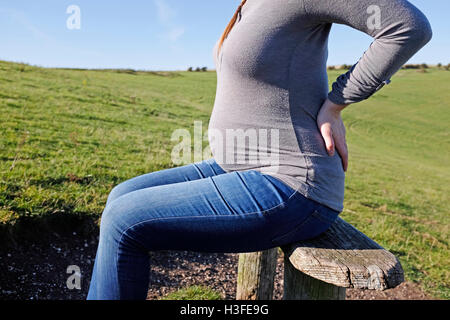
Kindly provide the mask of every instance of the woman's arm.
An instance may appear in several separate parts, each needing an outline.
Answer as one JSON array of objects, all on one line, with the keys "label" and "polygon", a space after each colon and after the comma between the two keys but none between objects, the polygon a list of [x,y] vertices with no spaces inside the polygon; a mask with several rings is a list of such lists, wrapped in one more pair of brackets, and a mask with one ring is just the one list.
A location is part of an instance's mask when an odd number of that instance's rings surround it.
[{"label": "woman's arm", "polygon": [[391,76],[396,72],[419,50],[430,41],[432,34],[431,26],[422,12],[406,0],[303,0],[306,13],[312,23],[338,23],[348,25],[371,36],[375,39],[370,46],[355,65],[346,73],[337,78],[328,97],[334,104],[343,105],[358,102],[368,98],[390,80]]},{"label": "woman's arm", "polygon": [[361,101],[368,98],[390,81],[391,77],[418,51],[431,40],[432,34],[430,23],[421,11],[406,0],[302,0],[307,15],[312,24],[333,23],[344,24],[366,33],[374,38],[373,42],[355,65],[347,72],[339,76],[333,84],[326,100],[319,112],[317,120],[318,125],[325,142],[329,155],[333,155],[336,148],[341,156],[344,170],[347,170],[348,162],[348,153],[345,138],[345,128],[342,121],[341,112],[347,105]]}]

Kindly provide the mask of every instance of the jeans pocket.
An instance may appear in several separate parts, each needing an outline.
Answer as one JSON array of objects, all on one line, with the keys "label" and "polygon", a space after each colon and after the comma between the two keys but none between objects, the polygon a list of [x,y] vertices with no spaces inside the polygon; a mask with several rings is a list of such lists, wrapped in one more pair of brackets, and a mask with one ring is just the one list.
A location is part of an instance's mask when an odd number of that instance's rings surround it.
[{"label": "jeans pocket", "polygon": [[331,212],[325,210],[315,209],[308,217],[288,231],[281,235],[279,235],[272,239],[272,243],[278,246],[285,245],[298,241],[310,239],[318,236],[324,232],[333,224],[337,217],[339,213]]}]

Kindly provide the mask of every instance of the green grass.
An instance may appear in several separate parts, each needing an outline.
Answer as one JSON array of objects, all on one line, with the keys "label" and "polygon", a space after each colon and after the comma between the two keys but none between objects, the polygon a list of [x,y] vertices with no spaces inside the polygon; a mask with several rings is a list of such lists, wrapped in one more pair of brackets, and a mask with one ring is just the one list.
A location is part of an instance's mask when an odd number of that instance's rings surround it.
[{"label": "green grass", "polygon": [[[24,236],[39,238],[43,232],[79,228],[91,233],[102,211],[108,192],[117,183],[141,174],[175,166],[171,161],[171,150],[178,142],[170,139],[174,129],[184,128],[193,132],[193,121],[202,121],[205,132],[214,101],[217,75],[213,72],[137,72],[130,70],[79,70],[47,69],[0,61],[0,213],[1,235],[6,240],[17,240]],[[348,107],[343,114],[347,128],[350,153],[350,164],[346,182],[345,208],[342,217],[399,257],[408,280],[417,282],[434,297],[449,299],[450,295],[448,240],[450,184],[450,129],[450,72],[431,68],[426,74],[412,70],[401,70],[393,78],[392,83],[366,101]],[[330,83],[339,75],[340,71],[330,71]]]},{"label": "green grass", "polygon": [[[407,279],[421,283],[425,289],[436,297],[449,298],[449,271],[448,238],[450,191],[450,129],[450,93],[448,89],[450,82],[450,72],[446,71],[432,70],[425,74],[414,71],[400,70],[393,79],[393,82],[367,101],[351,106],[343,114],[347,128],[349,149],[351,159],[347,179],[344,218],[398,256],[405,270]],[[329,79],[334,79],[338,73],[333,73]]]},{"label": "green grass", "polygon": [[195,285],[180,289],[165,296],[160,299],[163,300],[219,300],[223,299],[222,295],[218,292],[215,291],[207,287],[203,286]]},{"label": "green grass", "polygon": [[214,101],[215,73],[128,73],[121,71],[95,71],[43,69],[0,61],[0,108],[1,112],[0,145],[0,221],[7,227],[14,225],[17,230],[28,221],[32,221],[32,228],[38,224],[44,227],[64,227],[67,221],[96,219],[100,215],[109,190],[116,184],[133,176],[173,166],[169,152],[176,143],[169,140],[174,129],[186,128],[193,132],[193,119],[203,121],[206,131],[210,108]]}]

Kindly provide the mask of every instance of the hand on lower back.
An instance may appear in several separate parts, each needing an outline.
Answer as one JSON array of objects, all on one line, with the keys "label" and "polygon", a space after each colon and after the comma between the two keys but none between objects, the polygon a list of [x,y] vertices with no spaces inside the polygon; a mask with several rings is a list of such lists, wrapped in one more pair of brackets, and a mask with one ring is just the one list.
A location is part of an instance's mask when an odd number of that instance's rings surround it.
[{"label": "hand on lower back", "polygon": [[347,171],[348,163],[348,150],[346,142],[346,130],[341,116],[341,112],[347,105],[337,105],[327,99],[322,106],[317,117],[317,124],[325,143],[327,151],[330,156],[333,156],[336,151],[338,152],[341,158],[344,171]]}]

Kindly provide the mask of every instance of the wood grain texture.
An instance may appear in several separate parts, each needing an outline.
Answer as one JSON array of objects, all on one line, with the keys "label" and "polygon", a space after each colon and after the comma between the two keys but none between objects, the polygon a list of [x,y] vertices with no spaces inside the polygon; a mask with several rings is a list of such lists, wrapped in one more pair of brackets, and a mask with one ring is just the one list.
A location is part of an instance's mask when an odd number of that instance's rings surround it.
[{"label": "wood grain texture", "polygon": [[241,253],[239,256],[238,273],[236,299],[239,300],[271,300],[273,295],[275,273],[276,269],[278,248],[271,249],[259,252]]},{"label": "wood grain texture", "polygon": [[283,300],[345,300],[346,288],[336,286],[314,278],[307,275],[297,270],[290,262],[287,256],[284,256],[284,263],[285,266],[284,271]]},{"label": "wood grain texture", "polygon": [[294,268],[308,276],[339,287],[382,290],[395,287],[404,281],[404,274],[400,263],[397,258],[374,241],[340,218],[324,233],[316,238],[291,244],[282,247],[284,253]]}]

